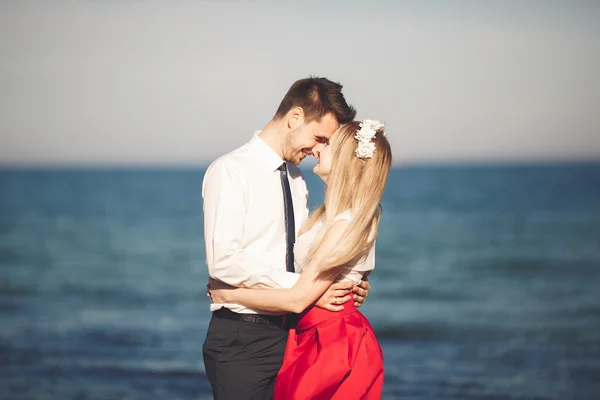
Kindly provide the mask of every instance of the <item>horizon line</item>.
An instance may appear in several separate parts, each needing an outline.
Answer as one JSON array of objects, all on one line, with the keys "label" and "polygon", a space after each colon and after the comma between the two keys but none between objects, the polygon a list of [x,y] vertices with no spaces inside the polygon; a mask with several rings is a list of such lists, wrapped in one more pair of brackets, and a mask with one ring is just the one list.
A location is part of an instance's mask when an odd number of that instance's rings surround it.
[{"label": "horizon line", "polygon": [[[211,162],[201,163],[173,163],[169,162],[151,163],[77,163],[73,162],[63,163],[0,163],[0,171],[51,170],[163,170],[179,170],[204,169],[208,167]],[[522,166],[541,167],[564,166],[600,165],[600,158],[592,158],[586,159],[537,159],[491,160],[487,161],[481,160],[446,160],[426,161],[398,162],[392,164],[392,169],[400,169],[442,167],[470,167],[474,168],[487,167],[517,167]],[[311,170],[315,166],[310,163],[298,165],[301,170]]]}]

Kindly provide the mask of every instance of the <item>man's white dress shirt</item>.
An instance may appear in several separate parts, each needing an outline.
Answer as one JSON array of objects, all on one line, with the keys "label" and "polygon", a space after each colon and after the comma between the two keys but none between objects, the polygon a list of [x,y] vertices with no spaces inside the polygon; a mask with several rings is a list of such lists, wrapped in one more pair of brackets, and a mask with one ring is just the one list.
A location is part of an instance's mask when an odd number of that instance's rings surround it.
[{"label": "man's white dress shirt", "polygon": [[[286,249],[284,202],[279,167],[285,161],[259,137],[257,131],[249,142],[237,149],[220,157],[210,165],[204,177],[202,191],[204,215],[204,231],[206,250],[206,263],[211,277],[233,286],[260,288],[290,288],[297,282],[299,274],[287,272],[285,259]],[[305,180],[299,168],[288,163],[288,174],[294,210],[296,234],[308,216],[308,192]],[[218,304],[212,303],[211,312],[224,306],[237,313],[268,313],[261,310],[252,310],[236,304]]]}]

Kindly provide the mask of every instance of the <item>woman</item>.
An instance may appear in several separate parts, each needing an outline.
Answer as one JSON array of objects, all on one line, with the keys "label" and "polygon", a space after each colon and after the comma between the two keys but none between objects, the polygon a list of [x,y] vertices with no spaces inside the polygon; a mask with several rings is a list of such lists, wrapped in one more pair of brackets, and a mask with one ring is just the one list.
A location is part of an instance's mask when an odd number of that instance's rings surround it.
[{"label": "woman", "polygon": [[357,283],[374,268],[374,247],[380,216],[380,204],[391,165],[391,150],[381,123],[377,121],[365,120],[344,125],[332,137],[331,145],[327,144],[320,150],[319,161],[313,171],[327,183],[324,204],[317,209],[302,228],[294,247],[296,270],[302,275],[292,289],[250,289],[240,288],[209,290],[213,302],[241,304],[245,306],[275,312],[300,313],[296,326],[290,331],[283,364],[278,374],[275,386],[275,399],[380,399],[383,382],[383,362],[382,353],[369,322],[355,307],[352,301],[346,301],[337,313],[312,306],[334,281],[352,281]]}]

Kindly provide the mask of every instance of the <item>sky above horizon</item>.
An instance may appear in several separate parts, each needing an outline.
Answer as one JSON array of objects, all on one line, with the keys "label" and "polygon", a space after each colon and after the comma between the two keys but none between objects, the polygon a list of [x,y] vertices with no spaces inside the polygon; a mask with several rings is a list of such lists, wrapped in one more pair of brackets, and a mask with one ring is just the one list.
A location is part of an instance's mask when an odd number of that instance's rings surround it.
[{"label": "sky above horizon", "polygon": [[254,130],[265,127],[292,82],[310,75],[323,76],[343,84],[346,97],[358,110],[357,118],[385,120],[396,163],[600,160],[600,2],[586,1],[376,1],[316,2],[235,1],[81,0],[48,2],[27,0],[0,3],[0,164],[183,165],[205,164],[249,140]]}]

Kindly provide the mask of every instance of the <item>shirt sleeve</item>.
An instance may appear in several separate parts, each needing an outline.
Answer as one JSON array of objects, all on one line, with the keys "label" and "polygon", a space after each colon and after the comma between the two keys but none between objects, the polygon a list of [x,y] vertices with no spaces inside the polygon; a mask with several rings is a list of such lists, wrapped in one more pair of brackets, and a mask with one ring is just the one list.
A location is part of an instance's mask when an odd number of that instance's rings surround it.
[{"label": "shirt sleeve", "polygon": [[213,278],[237,287],[274,288],[291,288],[301,275],[285,271],[285,259],[278,263],[265,257],[252,256],[244,249],[242,236],[245,216],[247,212],[246,199],[247,189],[247,183],[234,168],[222,160],[217,160],[207,171],[204,178],[202,191],[204,218],[204,231],[206,251],[206,259],[209,275]]}]

